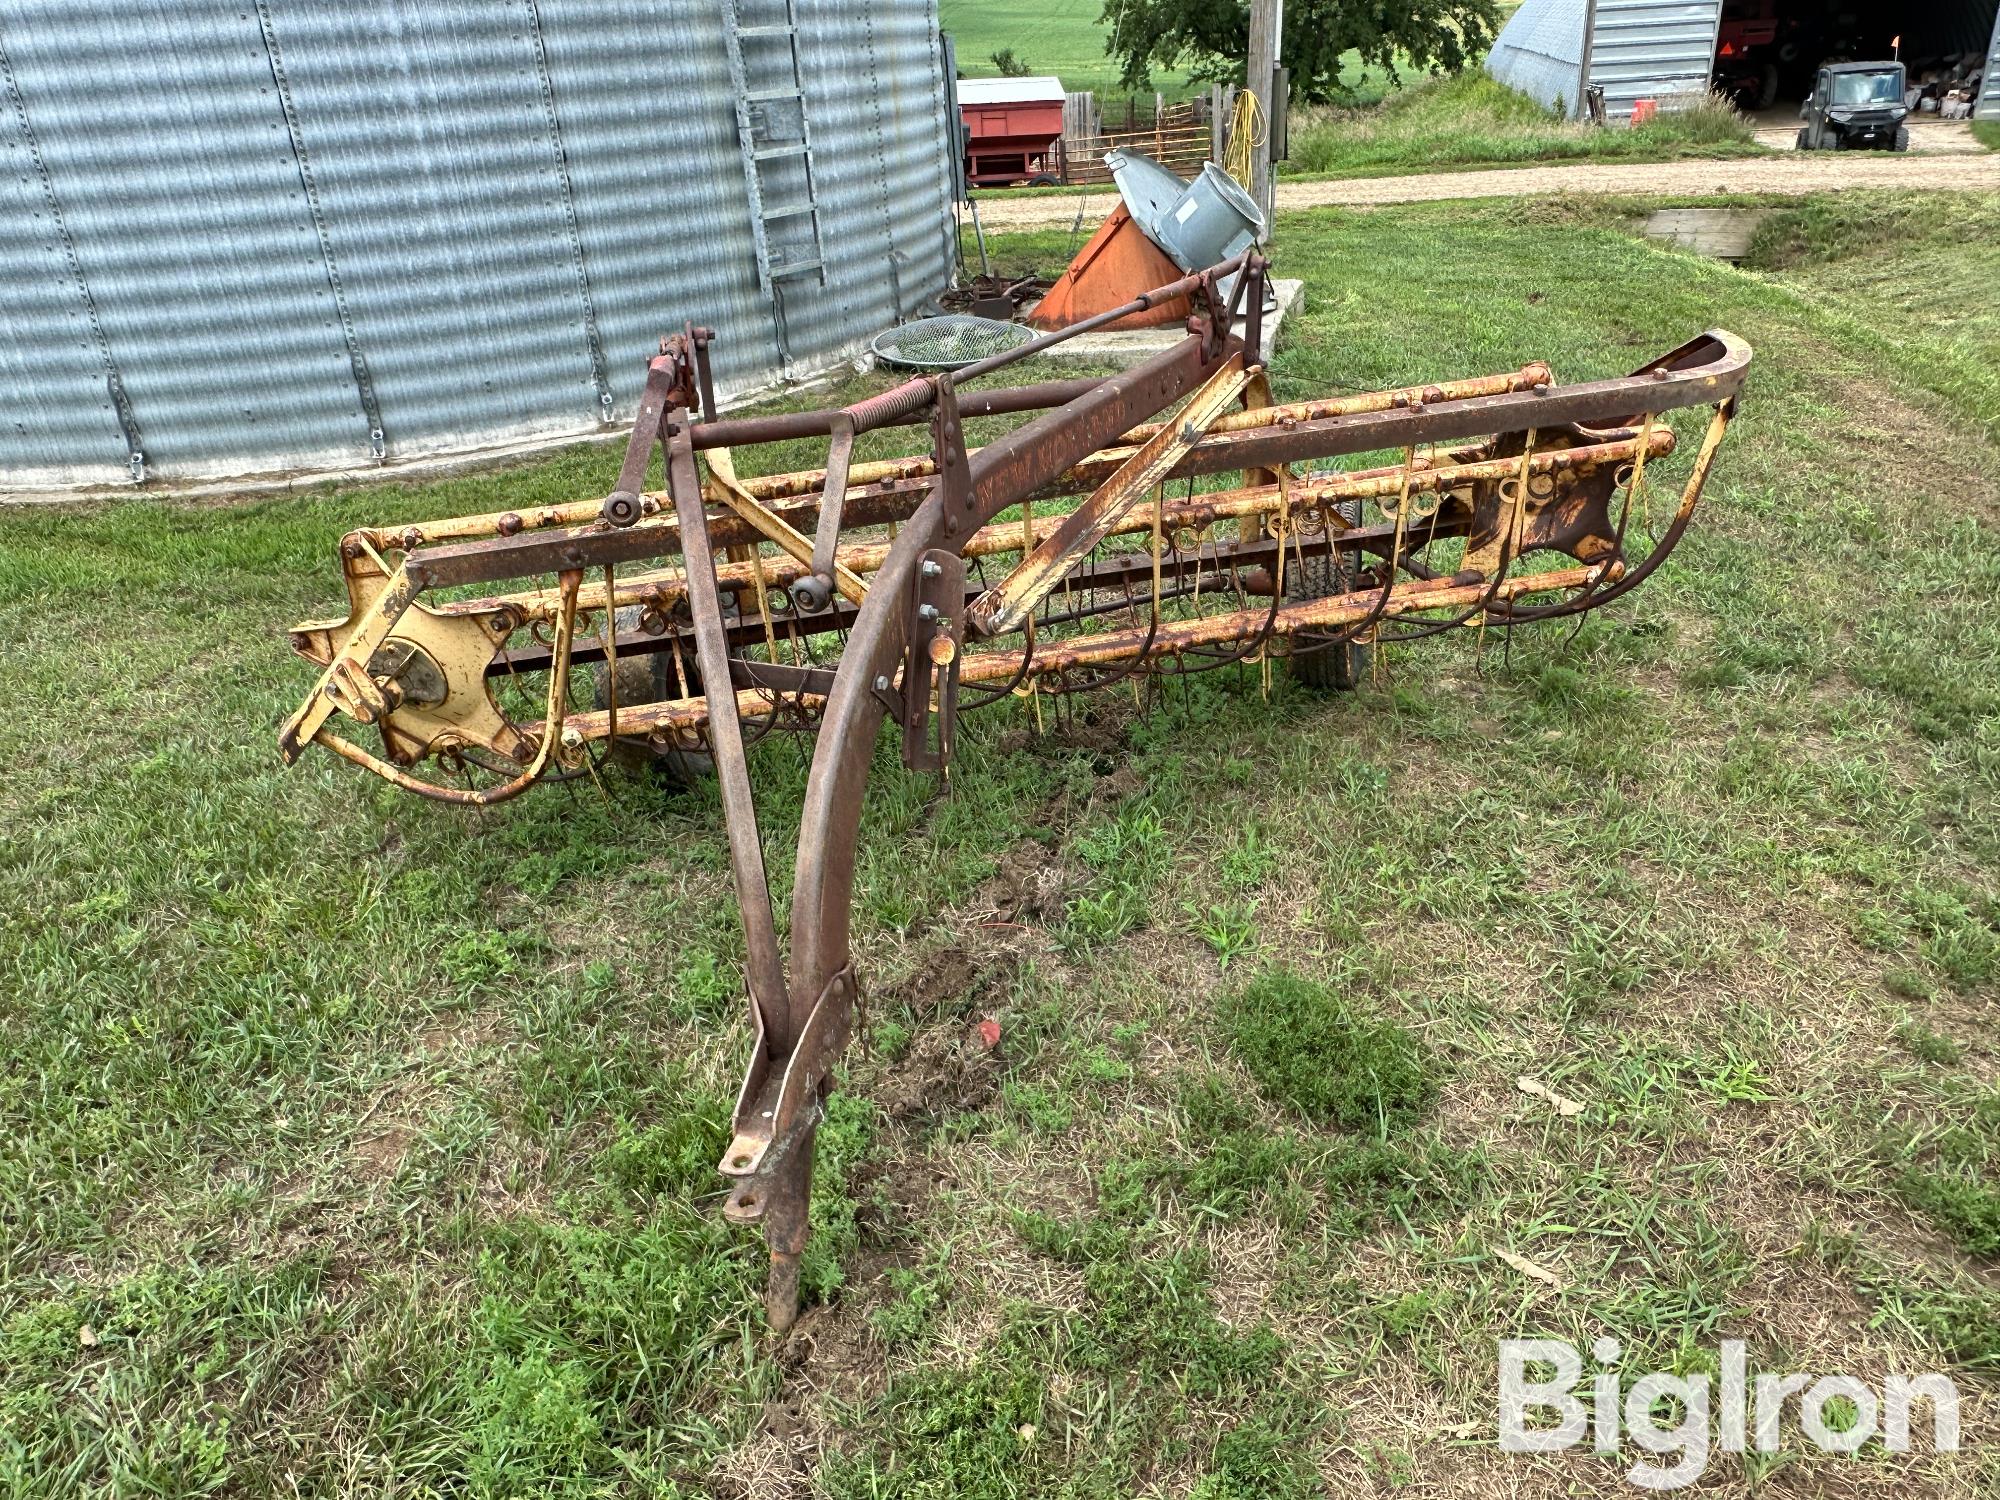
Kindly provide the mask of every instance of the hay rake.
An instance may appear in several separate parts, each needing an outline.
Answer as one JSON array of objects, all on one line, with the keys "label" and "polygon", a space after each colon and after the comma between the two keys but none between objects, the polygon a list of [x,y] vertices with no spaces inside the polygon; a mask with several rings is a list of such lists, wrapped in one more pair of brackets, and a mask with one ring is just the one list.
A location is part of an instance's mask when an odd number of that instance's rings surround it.
[{"label": "hay rake", "polygon": [[[711,767],[719,783],[747,954],[745,979],[755,1040],[722,1162],[728,1219],[762,1226],[770,1249],[767,1317],[781,1331],[795,1317],[817,1122],[859,993],[849,947],[850,903],[864,787],[884,720],[897,724],[907,766],[948,769],[960,711],[1012,697],[1063,694],[1238,662],[1283,659],[1309,681],[1348,686],[1369,644],[1570,617],[1612,603],[1657,570],[1686,530],[1734,411],[1751,353],[1734,335],[1712,330],[1621,379],[1563,385],[1539,362],[1495,376],[1278,405],[1256,360],[1265,261],[1249,253],[958,372],[926,375],[847,408],[734,420],[716,415],[706,329],[685,328],[653,359],[618,483],[605,499],[352,532],[340,542],[347,614],[294,627],[291,645],[320,669],[316,685],[279,737],[288,762],[316,743],[413,792],[455,804],[491,806],[543,780],[586,773],[612,748]],[[1179,343],[1122,375],[975,391],[968,386],[1039,348],[1178,296],[1196,308]],[[780,729],[817,733],[797,841],[788,962],[781,956],[744,747]],[[1653,472],[1677,447],[1669,412],[1712,410],[1672,511],[1644,558],[1628,562],[1625,543]],[[827,443],[823,468],[757,477],[738,474],[738,450],[806,437]],[[884,428],[927,426],[925,452],[859,462],[856,439]],[[967,420],[1025,417],[985,447],[967,446]],[[664,449],[665,491],[644,489],[654,450]]]}]

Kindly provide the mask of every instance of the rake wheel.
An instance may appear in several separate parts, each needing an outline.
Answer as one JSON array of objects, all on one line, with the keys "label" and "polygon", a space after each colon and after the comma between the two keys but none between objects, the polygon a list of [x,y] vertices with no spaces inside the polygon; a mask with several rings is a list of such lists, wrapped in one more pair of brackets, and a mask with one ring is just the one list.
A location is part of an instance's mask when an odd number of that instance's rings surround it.
[{"label": "rake wheel", "polygon": [[[1293,677],[1303,685],[1322,690],[1352,692],[1368,677],[1373,649],[1364,641],[1344,639],[1340,636],[1302,632],[1296,636],[1288,665]],[[1330,551],[1295,561],[1287,568],[1286,593],[1287,600],[1315,600],[1351,594],[1359,587],[1360,564],[1354,552]],[[1360,527],[1364,505],[1359,499],[1337,503],[1331,510],[1350,528]]]}]

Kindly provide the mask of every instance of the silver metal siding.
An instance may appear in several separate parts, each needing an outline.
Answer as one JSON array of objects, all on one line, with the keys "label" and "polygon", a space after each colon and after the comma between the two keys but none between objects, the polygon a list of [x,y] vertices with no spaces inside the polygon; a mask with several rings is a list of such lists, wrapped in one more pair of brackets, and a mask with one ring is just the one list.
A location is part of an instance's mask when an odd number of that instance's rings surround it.
[{"label": "silver metal siding", "polygon": [[376,422],[389,460],[600,429],[602,416],[628,417],[658,338],[691,320],[718,328],[718,373],[725,395],[833,366],[949,284],[951,156],[934,0],[799,0],[828,278],[793,281],[783,295],[784,359],[776,307],[759,284],[718,3],[667,9],[630,0],[386,0],[358,7],[266,0],[237,5],[0,0],[0,41],[21,85],[0,98],[0,311],[1,489],[123,479],[127,452],[107,373],[120,372],[153,476],[167,480],[373,464]]},{"label": "silver metal siding", "polygon": [[522,0],[396,0],[352,7],[297,2],[273,7],[276,29],[352,322],[369,367],[391,455],[475,446],[504,436],[576,428],[597,416],[598,398],[554,150],[548,130],[528,7]]},{"label": "silver metal siding", "polygon": [[1559,101],[1567,114],[1574,117],[1580,112],[1587,0],[1524,0],[1498,35],[1484,66],[1494,78],[1553,108]]},{"label": "silver metal siding", "polygon": [[2000,120],[2000,15],[1996,15],[1995,25],[1983,78],[1981,99],[1975,106],[1976,118]]},{"label": "silver metal siding", "polygon": [[795,280],[782,291],[784,323],[795,362],[822,367],[858,352],[873,335],[924,306],[950,280],[951,268],[940,224],[951,200],[944,89],[934,10],[924,6],[870,5],[864,0],[798,0],[805,43],[800,61],[817,143],[848,142],[846,149],[818,145],[815,171],[828,241],[827,285]]},{"label": "silver metal siding", "polygon": [[1614,118],[1628,118],[1639,99],[1663,100],[1675,94],[1706,92],[1710,81],[1722,0],[1599,0],[1591,44],[1591,81],[1605,87],[1607,114]]},{"label": "silver metal siding", "polygon": [[[364,445],[366,435],[344,348],[333,329],[326,279],[281,117],[271,106],[272,79],[257,22],[235,8],[82,1],[11,8],[0,22],[13,74],[101,332],[100,346],[122,386],[149,466],[195,469],[236,452],[262,450],[310,459]],[[58,450],[30,468],[92,465],[93,453]],[[29,404],[47,400],[40,370],[30,368],[23,392]],[[0,274],[12,281],[18,269],[10,257]],[[122,437],[111,461],[125,469]],[[10,383],[6,404],[21,400]]]},{"label": "silver metal siding", "polygon": [[0,33],[0,265],[7,269],[0,277],[0,391],[11,396],[0,429],[0,471],[27,476],[24,482],[45,486],[114,482],[126,473],[127,448],[114,411],[99,338],[82,285],[70,262],[70,241],[13,78],[5,36]]},{"label": "silver metal siding", "polygon": [[780,364],[774,330],[759,288],[721,29],[680,13],[669,19],[649,0],[542,0],[540,12],[590,288],[620,415],[629,413],[643,385],[646,359],[662,338],[689,322],[715,327],[724,334],[714,351],[717,379],[724,395],[768,383]]}]

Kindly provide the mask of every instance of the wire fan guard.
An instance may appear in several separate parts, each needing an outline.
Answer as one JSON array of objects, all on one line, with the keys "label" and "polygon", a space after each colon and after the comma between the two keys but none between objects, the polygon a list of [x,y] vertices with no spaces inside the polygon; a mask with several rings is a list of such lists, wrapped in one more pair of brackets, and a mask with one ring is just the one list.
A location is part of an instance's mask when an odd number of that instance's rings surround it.
[{"label": "wire fan guard", "polygon": [[925,318],[886,331],[875,338],[870,347],[880,359],[899,366],[934,369],[955,369],[1018,347],[1035,336],[1021,325],[959,314]]}]

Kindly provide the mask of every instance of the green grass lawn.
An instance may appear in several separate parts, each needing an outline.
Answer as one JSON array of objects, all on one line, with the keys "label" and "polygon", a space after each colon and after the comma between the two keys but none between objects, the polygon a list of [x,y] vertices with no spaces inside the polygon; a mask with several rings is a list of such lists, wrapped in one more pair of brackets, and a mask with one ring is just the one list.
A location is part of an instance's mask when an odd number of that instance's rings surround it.
[{"label": "green grass lawn", "polygon": [[[940,0],[940,24],[954,39],[959,69],[969,77],[998,76],[990,56],[1007,48],[1035,74],[1056,74],[1070,91],[1096,90],[1101,102],[1131,93],[1119,83],[1119,64],[1104,51],[1107,34],[1099,19],[1100,6],[1092,0]],[[1187,96],[1194,88],[1183,73],[1155,74],[1151,84],[1171,101]]]},{"label": "green grass lawn", "polygon": [[1774,215],[1760,226],[1749,262],[1881,311],[1899,328],[1921,329],[1992,367],[2000,367],[2000,295],[1987,290],[2000,286],[2000,212],[1990,199],[1938,199],[1916,194],[1874,194],[1853,203],[1814,199]]},{"label": "green grass lawn", "polygon": [[[970,78],[999,76],[990,57],[1007,48],[1035,74],[1056,74],[1070,91],[1094,90],[1107,113],[1135,92],[1120,83],[1120,64],[1105,52],[1106,33],[1097,0],[1003,0],[993,4],[976,0],[940,0],[941,28],[955,39],[958,69]],[[1157,90],[1171,103],[1206,92],[1207,85],[1190,80],[1185,69],[1153,72],[1147,89],[1138,91],[1143,108],[1151,110],[1150,92]],[[1390,82],[1380,70],[1362,68],[1355,53],[1343,65],[1343,80],[1359,103],[1382,97]]]},{"label": "green grass lawn", "polygon": [[1760,154],[1747,120],[1720,102],[1691,110],[1665,113],[1642,126],[1596,126],[1569,121],[1475,68],[1455,77],[1420,80],[1376,103],[1358,107],[1296,111],[1292,126],[1286,176],[1373,176],[1578,159],[1658,160]]},{"label": "green grass lawn", "polygon": [[[1286,217],[1277,262],[1310,288],[1273,369],[1281,398],[1486,372],[1546,356],[1566,379],[1611,376],[1713,324],[1749,338],[1758,366],[1699,524],[1660,578],[1580,628],[1394,649],[1367,691],[1336,698],[1223,672],[1174,684],[1145,715],[1121,689],[1035,723],[1018,703],[970,717],[948,798],[881,747],[860,864],[855,942],[871,1005],[822,1138],[806,1315],[784,1345],[759,1335],[760,1246],[719,1223],[716,1160],[746,1037],[718,798],[627,775],[550,787],[481,815],[421,804],[323,755],[281,769],[273,733],[310,681],[280,633],[335,594],[334,542],[347,525],[601,493],[618,455],[587,449],[486,475],[219,506],[144,502],[0,515],[0,903],[0,1493],[10,1497],[1193,1496],[1627,1494],[1617,1463],[1499,1454],[1492,1427],[1497,1337],[1619,1338],[1624,1372],[1709,1369],[1724,1337],[1770,1372],[1951,1371],[1966,1396],[1963,1455],[1813,1454],[1789,1421],[1778,1454],[1713,1459],[1716,1492],[1904,1497],[1992,1494],[2000,1337],[2000,1038],[2000,405],[1987,320],[1908,322],[1929,307],[1992,308],[1995,199],[1926,198],[1926,212],[1876,211],[1849,194],[1770,227],[1764,269],[1737,270],[1635,239],[1623,204],[1457,204]],[[752,760],[783,901],[804,757],[774,740]],[[1937,285],[1920,308],[1833,252],[1887,226]],[[1003,1033],[993,1054],[966,1039],[990,1015]],[[1561,1116],[1522,1077],[1583,1106]]]}]

